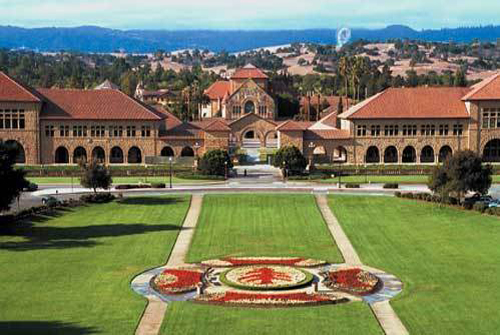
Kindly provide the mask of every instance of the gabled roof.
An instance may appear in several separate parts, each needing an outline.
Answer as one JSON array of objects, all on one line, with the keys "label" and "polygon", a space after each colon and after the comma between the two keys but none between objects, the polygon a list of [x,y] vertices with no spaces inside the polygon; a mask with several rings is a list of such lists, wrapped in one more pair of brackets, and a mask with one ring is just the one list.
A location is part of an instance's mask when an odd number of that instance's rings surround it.
[{"label": "gabled roof", "polygon": [[117,90],[83,90],[61,89],[39,89],[38,91],[44,98],[44,104],[40,117],[48,119],[113,120],[162,120],[166,116],[153,108],[142,103]]},{"label": "gabled roof", "polygon": [[343,139],[349,139],[350,135],[349,131],[345,130],[336,129],[324,130],[317,130],[309,129],[305,131],[304,135],[304,139],[309,140],[322,140]]},{"label": "gabled roof", "polygon": [[471,87],[473,89],[469,93],[462,98],[463,101],[482,100],[500,100],[500,71],[498,73],[486,79]]},{"label": "gabled roof", "polygon": [[204,131],[200,127],[190,122],[186,122],[178,125],[171,129],[167,129],[167,131],[159,137],[169,139],[192,139],[201,137],[201,133]]},{"label": "gabled roof", "polygon": [[337,121],[338,117],[337,112],[336,110],[327,115],[317,122],[313,124],[310,128],[311,129],[335,129],[337,126]]},{"label": "gabled roof", "polygon": [[268,119],[266,119],[255,113],[248,113],[235,120],[231,121],[228,125],[233,125],[236,123],[240,122],[245,119],[250,117],[254,117],[265,121],[270,123],[274,125],[277,125],[277,123],[272,120]]},{"label": "gabled roof", "polygon": [[220,120],[216,120],[214,121],[204,128],[205,131],[210,132],[230,132],[231,130],[227,125],[226,123]]},{"label": "gabled roof", "polygon": [[209,88],[205,90],[205,94],[212,100],[221,99],[223,99],[225,96],[230,94],[231,86],[230,82],[228,81],[216,81],[216,82],[212,84]]},{"label": "gabled roof", "polygon": [[347,111],[338,117],[349,119],[445,119],[468,118],[470,117],[464,102],[460,99],[470,90],[469,88],[441,87],[421,87],[417,88],[390,88],[352,107]]},{"label": "gabled roof", "polygon": [[288,120],[277,127],[276,129],[280,131],[304,131],[312,125],[313,125],[313,122],[304,121],[300,121]]},{"label": "gabled roof", "polygon": [[251,64],[247,64],[245,67],[237,69],[235,72],[231,77],[231,79],[268,79],[269,77],[260,69]]},{"label": "gabled roof", "polygon": [[104,82],[94,88],[95,90],[108,89],[113,89],[118,90],[120,89],[119,86],[110,81],[111,80],[106,79]]},{"label": "gabled roof", "polygon": [[22,84],[13,78],[4,73],[0,71],[0,101],[7,102],[41,102],[41,100],[34,91],[27,87]]}]

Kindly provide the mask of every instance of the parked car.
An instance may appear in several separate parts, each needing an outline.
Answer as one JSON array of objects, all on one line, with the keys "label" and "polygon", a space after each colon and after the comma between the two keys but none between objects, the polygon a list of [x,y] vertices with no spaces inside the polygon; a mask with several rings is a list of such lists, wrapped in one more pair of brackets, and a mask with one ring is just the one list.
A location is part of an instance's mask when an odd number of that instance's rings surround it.
[{"label": "parked car", "polygon": [[38,190],[38,185],[34,183],[30,183],[25,187],[24,186],[23,191],[28,192],[33,192],[37,190]]},{"label": "parked car", "polygon": [[465,203],[475,204],[477,202],[482,202],[488,205],[488,204],[494,200],[491,196],[487,195],[482,195],[478,193],[477,193],[472,196],[465,199]]},{"label": "parked car", "polygon": [[500,207],[500,201],[499,199],[495,199],[490,202],[489,201],[488,207],[491,208],[495,208]]},{"label": "parked car", "polygon": [[52,196],[47,196],[42,198],[42,203],[45,205],[50,206],[54,206],[62,204],[62,202],[58,199]]}]

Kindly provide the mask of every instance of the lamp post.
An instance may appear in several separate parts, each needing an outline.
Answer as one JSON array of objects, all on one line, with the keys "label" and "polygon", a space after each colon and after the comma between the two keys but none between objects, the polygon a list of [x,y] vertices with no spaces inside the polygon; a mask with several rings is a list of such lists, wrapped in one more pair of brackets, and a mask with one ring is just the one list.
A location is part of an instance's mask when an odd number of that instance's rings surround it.
[{"label": "lamp post", "polygon": [[172,189],[173,188],[172,183],[172,165],[173,157],[169,157],[169,163],[170,167],[169,172],[170,185],[170,189]]},{"label": "lamp post", "polygon": [[224,162],[225,168],[225,178],[227,181],[228,177],[228,162],[226,161]]},{"label": "lamp post", "polygon": [[194,149],[195,147],[195,154],[194,169],[197,170],[198,166],[198,150],[200,147],[200,146],[199,142],[195,142]]},{"label": "lamp post", "polygon": [[313,168],[314,150],[316,146],[315,145],[313,142],[310,142],[310,145],[309,143],[308,147],[310,151],[310,155],[309,170],[310,172]]}]

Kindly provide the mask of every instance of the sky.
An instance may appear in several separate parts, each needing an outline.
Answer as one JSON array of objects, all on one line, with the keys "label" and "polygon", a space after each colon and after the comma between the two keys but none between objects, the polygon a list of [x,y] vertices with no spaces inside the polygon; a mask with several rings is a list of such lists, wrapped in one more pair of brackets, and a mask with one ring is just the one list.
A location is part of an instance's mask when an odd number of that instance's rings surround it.
[{"label": "sky", "polygon": [[379,28],[394,24],[403,24],[417,29],[500,24],[500,0],[411,0],[258,0],[74,0],[0,0],[0,25],[12,25],[26,27],[71,27],[85,25],[94,25],[111,28],[122,29],[247,29],[282,29],[337,28],[341,26],[372,28]]}]

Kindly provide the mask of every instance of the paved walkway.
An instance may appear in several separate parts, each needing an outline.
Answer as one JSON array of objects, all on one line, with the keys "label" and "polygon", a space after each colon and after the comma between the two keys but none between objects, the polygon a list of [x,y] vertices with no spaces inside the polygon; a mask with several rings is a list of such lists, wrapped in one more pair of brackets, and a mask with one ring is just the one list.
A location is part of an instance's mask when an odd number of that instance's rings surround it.
[{"label": "paved walkway", "polygon": [[[359,257],[339,223],[335,216],[328,205],[328,199],[326,195],[316,195],[316,200],[319,208],[333,236],[335,241],[345,260],[346,264],[356,266],[363,266],[363,265]],[[410,334],[390,305],[389,301],[384,301],[371,304],[369,305],[386,335],[405,335]]]},{"label": "paved walkway", "polygon": [[[170,255],[167,263],[165,267],[173,267],[186,266],[185,259],[201,210],[203,198],[203,195],[193,195],[191,199],[191,204],[178,237]],[[168,305],[155,296],[148,296],[148,304],[137,328],[136,335],[156,335],[159,333],[164,317]]]}]

